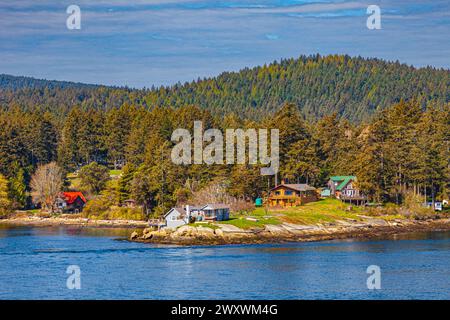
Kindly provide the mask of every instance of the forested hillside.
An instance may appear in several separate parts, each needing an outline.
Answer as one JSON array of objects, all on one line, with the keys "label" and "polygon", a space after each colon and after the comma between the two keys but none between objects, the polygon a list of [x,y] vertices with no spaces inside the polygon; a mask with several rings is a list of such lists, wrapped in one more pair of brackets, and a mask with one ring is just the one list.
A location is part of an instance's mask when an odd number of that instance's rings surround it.
[{"label": "forested hillside", "polygon": [[21,77],[13,79],[7,76],[0,76],[0,105],[5,108],[14,104],[29,110],[39,106],[56,114],[67,114],[73,106],[106,110],[113,107],[119,107],[124,103],[151,108],[158,106],[180,107],[188,105],[195,105],[208,110],[215,116],[222,116],[231,112],[237,113],[251,119],[262,119],[268,114],[274,113],[284,103],[294,103],[308,120],[320,118],[324,115],[336,112],[341,117],[357,122],[367,119],[378,110],[383,109],[401,100],[416,99],[423,109],[431,102],[440,105],[450,101],[450,70],[438,70],[431,68],[417,69],[406,65],[374,59],[352,58],[348,56],[330,56],[322,57],[318,55],[310,57],[303,56],[297,59],[287,59],[264,66],[233,72],[225,72],[217,77],[166,87],[137,90],[122,88],[98,87],[64,82],[44,81]]},{"label": "forested hillside", "polygon": [[73,88],[94,88],[98,86],[94,85],[87,84],[64,81],[55,81],[42,79],[38,79],[30,77],[8,75],[4,74],[0,74],[0,88],[5,89],[10,89],[15,90],[27,88],[36,89],[41,89],[46,88],[51,89],[60,88],[58,89]]},{"label": "forested hillside", "polygon": [[174,87],[169,90],[152,91],[147,96],[147,102],[151,104],[176,106],[188,103],[206,107],[213,112],[221,113],[236,112],[255,116],[260,116],[274,111],[284,102],[294,103],[308,119],[317,118],[334,112],[350,120],[362,121],[378,109],[383,109],[401,99],[417,98],[424,107],[428,101],[447,102],[450,98],[450,71],[439,71],[432,69],[417,69],[397,63],[390,63],[375,59],[351,58],[347,56],[332,56],[324,57],[316,56],[284,60],[266,66],[243,70],[238,73],[225,73],[216,78]]},{"label": "forested hillside", "polygon": [[[222,118],[213,117],[209,111],[194,107],[146,109],[127,105],[107,111],[72,109],[63,122],[50,113],[22,111],[17,107],[7,112],[0,112],[0,177],[7,177],[11,201],[17,209],[26,206],[31,177],[38,166],[56,161],[66,174],[84,167],[88,171],[101,165],[100,173],[125,164],[120,181],[114,186],[103,186],[98,202],[92,202],[97,213],[132,197],[152,213],[160,214],[172,206],[187,200],[202,188],[218,182],[225,189],[227,194],[238,199],[253,199],[264,194],[267,189],[267,178],[260,174],[259,166],[241,165],[175,165],[171,160],[171,152],[175,143],[171,141],[171,133],[178,128],[192,129],[194,120],[201,120],[206,128],[276,128],[280,130],[280,176],[294,182],[305,182],[318,187],[323,186],[331,175],[357,175],[360,189],[374,201],[390,201],[400,203],[409,192],[425,194],[434,197],[447,197],[449,188],[449,106],[431,107],[424,112],[416,102],[401,102],[382,111],[368,124],[356,126],[332,114],[312,123],[305,121],[295,105],[287,103],[273,115],[256,122],[243,119],[232,113]],[[275,185],[272,176],[270,184]]]},{"label": "forested hillside", "polygon": [[[28,86],[18,80],[16,89],[0,89],[0,189],[0,213],[2,209],[30,207],[33,174],[45,164],[60,167],[66,178],[78,170],[95,183],[111,169],[123,168],[120,180],[88,189],[92,212],[102,212],[132,197],[147,213],[160,214],[172,206],[187,201],[204,188],[217,189],[218,184],[230,198],[250,200],[263,195],[268,185],[267,177],[261,176],[258,165],[175,165],[171,160],[171,152],[174,145],[170,135],[179,127],[192,131],[194,120],[202,121],[205,129],[252,128],[275,128],[280,130],[280,176],[294,182],[305,182],[317,187],[323,187],[330,175],[357,175],[359,188],[371,201],[400,203],[410,194],[423,200],[426,196],[448,198],[450,175],[449,167],[450,95],[448,70],[416,69],[395,63],[340,56],[289,59],[264,67],[244,70],[238,73],[225,73],[216,78],[168,88],[137,90],[122,88],[56,85],[52,87]],[[274,185],[273,176],[269,184]]]}]

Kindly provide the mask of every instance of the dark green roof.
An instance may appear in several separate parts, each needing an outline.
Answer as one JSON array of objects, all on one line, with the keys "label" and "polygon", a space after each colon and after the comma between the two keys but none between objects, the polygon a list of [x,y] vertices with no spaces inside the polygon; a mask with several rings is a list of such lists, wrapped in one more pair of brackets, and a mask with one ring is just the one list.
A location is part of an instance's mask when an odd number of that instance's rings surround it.
[{"label": "dark green roof", "polygon": [[336,186],[336,190],[340,191],[352,180],[356,180],[356,176],[333,176],[330,178],[333,182],[337,182],[339,183],[337,187]]}]

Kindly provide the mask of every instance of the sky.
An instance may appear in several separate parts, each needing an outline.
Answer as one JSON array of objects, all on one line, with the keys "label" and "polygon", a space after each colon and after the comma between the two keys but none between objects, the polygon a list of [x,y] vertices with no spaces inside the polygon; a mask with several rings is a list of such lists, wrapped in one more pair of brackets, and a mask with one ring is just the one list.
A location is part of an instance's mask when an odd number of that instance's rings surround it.
[{"label": "sky", "polygon": [[[236,71],[281,59],[313,54],[347,54],[354,56],[374,57],[402,62],[419,67],[429,65],[440,68],[450,68],[450,0],[372,0],[366,1],[328,0],[233,0],[225,1],[203,0],[25,0],[0,0],[0,73],[48,79],[133,87],[138,88],[173,84],[217,75],[224,71]],[[65,24],[69,15],[65,12],[69,5],[78,5],[81,10],[81,30],[69,30]],[[378,5],[381,10],[381,30],[369,30],[366,25],[368,5]]]}]

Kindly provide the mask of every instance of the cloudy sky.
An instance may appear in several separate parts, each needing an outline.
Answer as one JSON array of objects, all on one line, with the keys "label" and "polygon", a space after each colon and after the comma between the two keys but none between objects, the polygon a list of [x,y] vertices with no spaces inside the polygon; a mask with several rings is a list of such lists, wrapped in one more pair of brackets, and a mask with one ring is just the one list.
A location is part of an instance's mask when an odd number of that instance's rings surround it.
[{"label": "cloudy sky", "polygon": [[[31,76],[40,78],[137,87],[176,83],[219,74],[223,71],[231,71],[266,63],[282,58],[296,57],[302,54],[322,54],[341,53],[394,60],[418,66],[450,67],[450,0],[371,0],[367,2],[340,0],[234,0],[225,1],[205,0],[41,0],[0,0],[0,73]],[[366,27],[367,7],[372,4],[380,6],[382,14],[382,30],[370,30]],[[67,30],[67,7],[73,3],[81,8],[81,30]]]}]

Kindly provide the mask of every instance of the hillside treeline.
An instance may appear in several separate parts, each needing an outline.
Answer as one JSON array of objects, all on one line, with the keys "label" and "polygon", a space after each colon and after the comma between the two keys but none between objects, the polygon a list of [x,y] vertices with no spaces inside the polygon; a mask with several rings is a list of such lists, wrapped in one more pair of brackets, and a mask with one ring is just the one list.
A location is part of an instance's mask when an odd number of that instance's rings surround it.
[{"label": "hillside treeline", "polygon": [[24,207],[28,205],[27,194],[30,189],[30,177],[39,165],[56,161],[66,174],[71,173],[94,162],[111,168],[124,168],[115,190],[106,190],[120,201],[133,198],[150,211],[159,213],[176,204],[187,200],[196,191],[215,181],[220,181],[229,195],[239,199],[252,199],[264,195],[269,185],[274,186],[274,178],[261,176],[259,166],[241,165],[175,165],[171,160],[171,151],[174,145],[170,137],[176,128],[185,128],[192,131],[194,121],[202,121],[205,129],[212,128],[224,130],[228,128],[275,128],[280,130],[280,169],[278,180],[285,178],[292,183],[305,182],[317,187],[323,186],[331,175],[357,175],[359,188],[373,201],[401,203],[408,192],[435,197],[447,197],[449,178],[449,136],[450,114],[449,105],[430,105],[424,111],[419,101],[401,101],[379,112],[365,124],[354,124],[333,112],[316,120],[306,120],[295,104],[286,103],[273,114],[258,120],[247,119],[235,113],[228,113],[222,117],[196,106],[147,108],[128,104],[106,110],[72,108],[66,116],[56,115],[48,111],[36,108],[32,111],[25,111],[18,106],[0,112],[0,172],[8,182],[9,196],[16,207]]},{"label": "hillside treeline", "polygon": [[15,77],[0,75],[0,106],[5,109],[16,105],[25,110],[42,109],[57,115],[67,115],[73,107],[78,106],[83,109],[106,110],[119,107],[126,103],[150,109],[157,107],[172,107],[177,108],[189,105],[195,105],[208,110],[215,116],[224,116],[232,112],[253,120],[261,120],[266,116],[275,112],[285,103],[291,103],[298,107],[304,117],[311,121],[332,113],[356,123],[365,121],[378,111],[402,100],[415,100],[423,109],[429,104],[442,105],[450,101],[450,71],[431,68],[416,68],[395,62],[388,62],[377,59],[353,58],[348,56],[338,55],[324,56],[302,56],[297,59],[285,59],[263,66],[244,69],[238,72],[226,72],[216,77],[165,87],[155,87],[139,90],[87,85],[65,82],[39,80],[23,77]]}]

